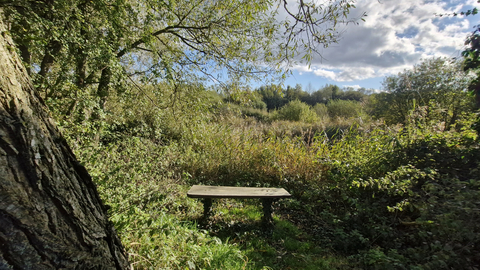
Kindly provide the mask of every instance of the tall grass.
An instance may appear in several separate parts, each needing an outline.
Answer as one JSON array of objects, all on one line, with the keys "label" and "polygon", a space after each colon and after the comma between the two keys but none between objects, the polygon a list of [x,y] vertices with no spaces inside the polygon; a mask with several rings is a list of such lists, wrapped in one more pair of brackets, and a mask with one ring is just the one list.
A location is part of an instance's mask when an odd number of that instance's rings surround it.
[{"label": "tall grass", "polygon": [[273,132],[254,126],[226,126],[220,125],[207,125],[202,131],[209,135],[197,138],[202,135],[196,134],[189,149],[190,153],[186,157],[184,170],[189,172],[196,181],[206,184],[256,186],[288,186],[291,181],[298,185],[306,180],[320,179],[322,168],[317,164],[315,155],[302,137],[278,136]]}]

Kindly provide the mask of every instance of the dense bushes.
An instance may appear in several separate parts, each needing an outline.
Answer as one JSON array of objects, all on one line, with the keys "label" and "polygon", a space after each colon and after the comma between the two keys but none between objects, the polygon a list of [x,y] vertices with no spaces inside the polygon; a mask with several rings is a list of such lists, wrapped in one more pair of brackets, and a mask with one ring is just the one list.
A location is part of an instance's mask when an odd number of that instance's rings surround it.
[{"label": "dense bushes", "polygon": [[[295,244],[299,249],[290,248],[292,253],[307,252],[309,246],[322,247],[349,260],[350,266],[371,269],[473,269],[480,265],[480,227],[476,221],[480,219],[480,182],[479,169],[480,151],[476,133],[471,129],[473,116],[466,107],[455,116],[455,122],[449,130],[441,119],[446,115],[439,102],[416,107],[408,112],[403,125],[386,125],[381,121],[373,122],[363,113],[361,103],[355,101],[335,100],[312,107],[295,99],[273,113],[258,109],[254,103],[226,103],[215,93],[183,85],[184,89],[162,89],[164,96],[152,89],[136,96],[136,100],[153,105],[146,106],[124,97],[111,97],[104,113],[86,121],[62,120],[61,125],[80,159],[85,163],[96,182],[104,200],[111,206],[110,214],[135,265],[140,268],[201,268],[258,269],[266,265],[256,247],[246,245],[261,236],[231,230],[232,242],[227,242],[196,228],[192,221],[201,214],[201,206],[184,196],[190,184],[286,187],[295,197],[281,203],[276,210],[278,222],[290,221],[310,236]],[[270,250],[267,256],[281,256],[284,247],[276,243],[260,249]],[[248,254],[257,254],[254,261],[249,261]],[[226,223],[239,221],[234,218]]]},{"label": "dense bushes", "polygon": [[[480,231],[479,221],[480,181],[478,174],[480,151],[475,133],[468,128],[469,122],[463,122],[463,131],[443,131],[434,126],[423,125],[426,120],[416,117],[406,127],[362,126],[345,130],[343,136],[333,141],[321,134],[313,135],[309,143],[305,143],[305,133],[278,132],[275,124],[263,124],[232,118],[230,124],[223,122],[197,125],[188,140],[161,146],[146,138],[125,138],[107,146],[76,149],[99,186],[99,190],[111,208],[112,219],[121,233],[123,241],[132,254],[161,258],[156,261],[148,259],[154,265],[194,265],[201,268],[205,262],[222,267],[228,265],[214,258],[229,257],[228,264],[235,269],[243,267],[243,255],[233,247],[212,240],[201,231],[178,224],[171,216],[181,217],[200,211],[199,206],[185,198],[187,184],[199,184],[285,187],[294,195],[294,199],[283,204],[281,212],[297,211],[291,217],[292,222],[303,228],[317,241],[318,245],[349,257],[352,264],[364,268],[387,269],[467,269],[479,265]],[[168,253],[170,249],[160,243],[171,243],[176,246],[185,241],[185,234],[193,238],[173,260]],[[209,245],[210,253],[202,253],[202,245]],[[140,262],[142,258],[133,256],[131,260]],[[287,126],[287,130],[295,130],[294,126]],[[151,239],[158,241],[150,244]]]},{"label": "dense bushes", "polygon": [[323,164],[330,167],[328,177],[322,186],[305,198],[305,203],[314,201],[318,203],[312,208],[315,216],[323,217],[324,226],[318,233],[318,238],[322,243],[347,254],[367,268],[384,269],[467,269],[479,265],[480,226],[475,222],[480,216],[478,209],[480,178],[476,172],[479,166],[480,148],[475,140],[476,134],[467,129],[461,133],[453,132],[439,132],[433,127],[418,128],[417,126],[408,126],[397,131],[379,129],[360,136],[354,133],[350,133],[337,143],[329,153],[328,159],[324,159]]}]

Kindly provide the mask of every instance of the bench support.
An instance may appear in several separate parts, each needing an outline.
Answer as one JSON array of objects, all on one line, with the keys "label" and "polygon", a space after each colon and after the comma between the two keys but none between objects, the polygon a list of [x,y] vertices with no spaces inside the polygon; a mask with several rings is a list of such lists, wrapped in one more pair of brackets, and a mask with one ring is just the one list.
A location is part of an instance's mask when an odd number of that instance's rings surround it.
[{"label": "bench support", "polygon": [[263,212],[264,216],[263,214],[262,222],[265,227],[267,227],[273,224],[272,212],[272,207],[273,199],[269,198],[262,198]]},{"label": "bench support", "polygon": [[205,219],[209,216],[211,212],[212,200],[211,198],[204,198],[203,200],[204,210],[204,214],[203,214]]}]

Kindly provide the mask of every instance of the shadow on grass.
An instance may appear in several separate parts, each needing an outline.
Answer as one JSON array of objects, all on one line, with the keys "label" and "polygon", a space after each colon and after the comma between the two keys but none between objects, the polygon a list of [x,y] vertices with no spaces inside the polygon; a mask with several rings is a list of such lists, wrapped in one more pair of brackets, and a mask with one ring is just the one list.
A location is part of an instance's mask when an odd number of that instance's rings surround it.
[{"label": "shadow on grass", "polygon": [[272,226],[265,228],[261,221],[262,212],[260,206],[253,203],[244,203],[239,207],[232,207],[227,202],[223,202],[216,205],[215,211],[210,217],[206,218],[199,216],[194,220],[197,224],[198,228],[204,230],[208,231],[210,235],[218,238],[225,242],[238,246],[244,253],[248,259],[249,269],[344,269],[347,264],[347,259],[334,256],[313,241],[311,237],[288,220],[283,220],[278,216],[274,216],[274,221]]}]

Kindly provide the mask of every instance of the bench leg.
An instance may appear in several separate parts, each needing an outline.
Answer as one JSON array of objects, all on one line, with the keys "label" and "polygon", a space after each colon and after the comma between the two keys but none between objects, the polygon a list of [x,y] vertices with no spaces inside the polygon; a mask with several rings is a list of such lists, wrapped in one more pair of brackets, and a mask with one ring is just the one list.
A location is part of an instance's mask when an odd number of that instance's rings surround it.
[{"label": "bench leg", "polygon": [[263,225],[266,227],[273,225],[272,211],[272,207],[273,199],[264,198],[262,199],[263,211],[264,215],[262,221]]},{"label": "bench leg", "polygon": [[208,218],[208,216],[209,216],[211,212],[212,200],[211,198],[205,198],[203,199],[204,211],[204,218]]}]

